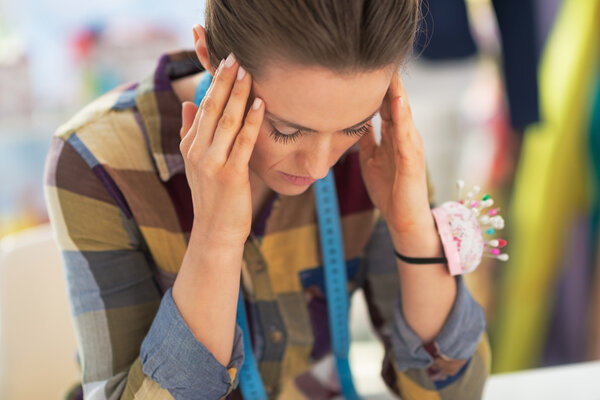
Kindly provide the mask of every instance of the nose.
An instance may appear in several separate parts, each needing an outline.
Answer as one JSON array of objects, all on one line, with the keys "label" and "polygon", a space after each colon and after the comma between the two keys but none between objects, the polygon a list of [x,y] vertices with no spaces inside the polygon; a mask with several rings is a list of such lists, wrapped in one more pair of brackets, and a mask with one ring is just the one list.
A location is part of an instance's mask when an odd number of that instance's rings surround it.
[{"label": "nose", "polygon": [[333,150],[330,139],[326,135],[322,135],[322,137],[314,141],[311,146],[307,147],[302,153],[301,165],[311,178],[318,180],[324,178],[327,174],[331,165],[332,165]]}]

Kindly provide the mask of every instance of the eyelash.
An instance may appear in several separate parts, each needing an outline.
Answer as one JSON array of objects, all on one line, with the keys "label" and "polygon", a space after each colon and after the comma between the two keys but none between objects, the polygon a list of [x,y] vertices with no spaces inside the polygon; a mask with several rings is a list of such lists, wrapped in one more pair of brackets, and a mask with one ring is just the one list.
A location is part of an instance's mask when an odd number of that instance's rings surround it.
[{"label": "eyelash", "polygon": [[[285,134],[279,131],[273,127],[270,134],[274,141],[286,144],[295,142],[302,133],[303,135],[302,131],[298,130],[292,134]],[[351,136],[356,136],[360,137],[367,133],[371,125],[370,121],[357,129],[348,129],[344,130],[344,134]]]}]

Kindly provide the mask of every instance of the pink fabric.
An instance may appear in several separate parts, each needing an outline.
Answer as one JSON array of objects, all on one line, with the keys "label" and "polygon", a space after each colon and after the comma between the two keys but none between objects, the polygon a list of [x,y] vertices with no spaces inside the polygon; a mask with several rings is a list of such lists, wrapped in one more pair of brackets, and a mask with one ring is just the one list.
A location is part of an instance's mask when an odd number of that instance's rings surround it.
[{"label": "pink fabric", "polygon": [[481,261],[485,245],[485,243],[477,216],[472,210],[457,202],[447,202],[432,210],[438,229],[448,263],[449,272],[454,276],[455,275],[471,272],[477,268]]},{"label": "pink fabric", "polygon": [[460,257],[457,246],[454,240],[450,229],[450,225],[446,213],[440,208],[434,208],[432,211],[442,243],[450,274],[454,276],[462,273],[460,261]]}]

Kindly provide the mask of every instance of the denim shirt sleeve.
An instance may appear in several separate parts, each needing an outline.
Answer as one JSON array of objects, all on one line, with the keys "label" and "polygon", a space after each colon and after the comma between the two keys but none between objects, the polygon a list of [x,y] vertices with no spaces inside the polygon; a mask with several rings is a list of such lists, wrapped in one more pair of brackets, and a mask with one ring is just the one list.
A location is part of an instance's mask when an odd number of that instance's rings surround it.
[{"label": "denim shirt sleeve", "polygon": [[244,360],[244,349],[241,328],[236,324],[232,355],[228,366],[224,367],[202,343],[197,340],[183,319],[172,298],[172,289],[168,289],[161,300],[161,304],[152,325],[141,346],[141,360],[143,372],[170,392],[175,399],[221,398],[230,393],[238,384],[238,373]]},{"label": "denim shirt sleeve", "polygon": [[[421,369],[429,367],[435,362],[434,357],[420,338],[407,323],[402,311],[399,277],[393,246],[385,221],[381,218],[375,227],[365,255],[366,270],[367,302],[371,304],[371,311],[381,316],[382,321],[378,330],[388,336],[391,343],[391,350],[399,372],[414,368]],[[466,287],[462,276],[456,276],[457,294],[452,309],[441,331],[432,343],[443,358],[458,360],[469,360],[475,352],[485,330],[485,315],[482,308],[473,298]]]},{"label": "denim shirt sleeve", "polygon": [[[485,330],[485,315],[480,305],[473,299],[465,285],[462,277],[457,275],[457,293],[453,307],[441,331],[434,340],[434,342],[442,355],[450,359],[467,360],[473,355]],[[406,321],[402,312],[402,307],[399,294],[395,302],[392,341],[392,346],[399,371],[415,368],[425,368],[431,366],[434,361],[433,357],[425,348],[420,338],[410,327]]]}]

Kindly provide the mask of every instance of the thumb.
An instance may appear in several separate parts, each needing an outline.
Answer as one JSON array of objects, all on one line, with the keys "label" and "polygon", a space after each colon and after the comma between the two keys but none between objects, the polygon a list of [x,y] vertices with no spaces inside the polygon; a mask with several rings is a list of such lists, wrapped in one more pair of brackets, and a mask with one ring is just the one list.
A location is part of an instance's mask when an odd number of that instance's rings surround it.
[{"label": "thumb", "polygon": [[365,163],[368,159],[372,158],[377,147],[378,146],[376,141],[373,127],[371,126],[365,135],[358,141],[359,153],[359,158],[361,163]]},{"label": "thumb", "polygon": [[198,108],[193,102],[185,101],[182,105],[182,124],[180,132],[180,135],[182,139],[186,136],[193,124]]}]

